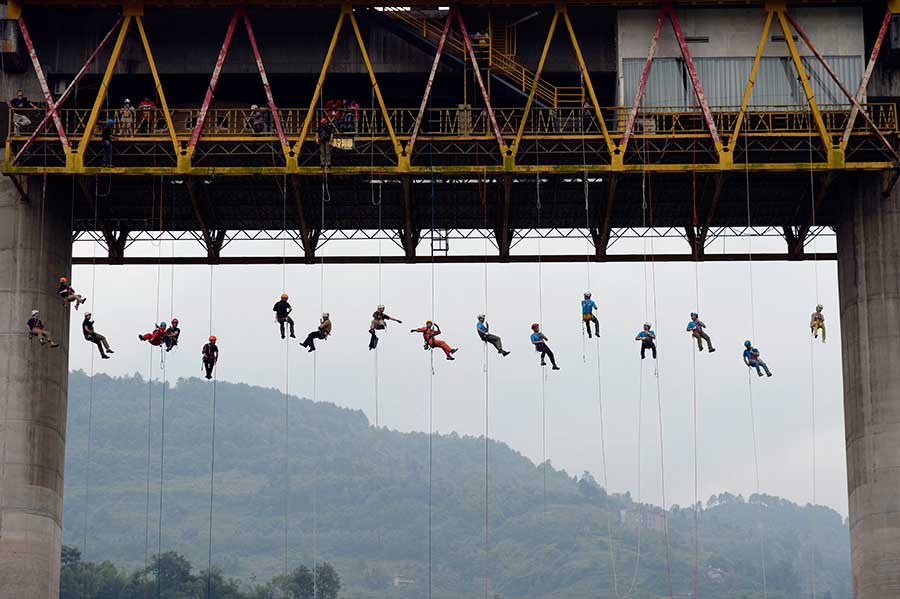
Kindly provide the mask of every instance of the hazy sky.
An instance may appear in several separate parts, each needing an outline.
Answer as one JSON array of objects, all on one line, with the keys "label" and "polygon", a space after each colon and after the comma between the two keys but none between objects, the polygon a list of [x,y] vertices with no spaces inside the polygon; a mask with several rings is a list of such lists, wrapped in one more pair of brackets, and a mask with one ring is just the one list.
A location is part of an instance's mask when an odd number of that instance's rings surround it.
[{"label": "hazy sky", "polygon": [[[756,491],[750,412],[751,387],[758,441],[760,490],[802,503],[811,502],[815,440],[817,499],[846,515],[847,507],[839,328],[835,263],[753,263],[754,310],[750,302],[751,270],[747,263],[659,264],[654,269],[640,264],[593,264],[542,265],[522,264],[490,265],[473,265],[435,266],[433,309],[430,265],[382,267],[381,299],[390,314],[405,321],[382,332],[378,351],[379,423],[400,431],[427,430],[429,354],[422,350],[421,336],[408,333],[432,315],[444,331],[443,338],[460,350],[454,363],[435,353],[434,420],[437,432],[477,435],[484,433],[485,396],[484,349],[475,332],[475,316],[482,311],[512,354],[504,359],[489,351],[491,435],[539,462],[542,457],[542,375],[545,379],[547,452],[554,465],[574,474],[588,469],[603,481],[597,366],[599,352],[609,489],[638,494],[639,481],[644,501],[661,502],[658,395],[662,408],[667,502],[690,506],[693,496],[692,414],[695,359],[701,500],[725,490],[746,495]],[[375,422],[375,353],[367,350],[368,324],[379,299],[378,266],[293,266],[213,267],[210,301],[210,267],[77,267],[72,275],[77,290],[88,295],[98,331],[108,336],[117,354],[104,362],[79,334],[80,314],[73,314],[71,368],[89,370],[99,372],[148,376],[151,348],[135,339],[160,319],[180,318],[182,346],[167,359],[166,379],[200,375],[200,348],[211,328],[220,340],[219,379],[290,390],[291,394],[313,398],[313,357],[302,348],[280,341],[272,310],[286,280],[300,340],[317,325],[321,300],[333,319],[334,333],[317,354],[317,399],[359,409]],[[589,278],[603,328],[598,345],[583,338],[579,304]],[[542,369],[528,339],[533,321],[540,321],[563,370],[555,373]],[[659,377],[654,377],[652,360],[641,361],[635,336],[644,320],[651,320],[659,338]],[[750,376],[741,360],[742,342],[751,337],[776,376],[769,379]],[[685,329],[691,311],[697,307],[719,352],[699,353]],[[825,305],[829,342],[810,344],[808,318],[818,300]],[[281,243],[253,243],[227,248],[227,252],[282,253]],[[171,242],[157,248],[145,243],[138,252],[172,254]],[[729,251],[746,251],[747,240],[727,240]],[[819,251],[833,250],[832,239],[817,241]],[[91,255],[90,245],[76,244],[76,254]],[[327,252],[347,251],[346,245],[326,245]],[[544,248],[562,249],[563,243],[544,242]],[[767,246],[784,244],[756,240],[753,247]],[[200,249],[181,244],[179,254]]]}]

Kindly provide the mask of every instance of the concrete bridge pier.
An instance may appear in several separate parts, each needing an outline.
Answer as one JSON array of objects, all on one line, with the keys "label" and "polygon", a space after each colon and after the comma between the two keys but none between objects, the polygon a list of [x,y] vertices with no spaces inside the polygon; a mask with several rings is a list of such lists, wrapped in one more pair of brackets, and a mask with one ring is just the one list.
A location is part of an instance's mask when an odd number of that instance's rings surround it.
[{"label": "concrete bridge pier", "polygon": [[[24,201],[8,178],[0,179],[0,599],[57,599],[59,591],[60,559],[66,422],[69,314],[56,295],[58,277],[70,274],[71,252],[71,207],[67,194],[51,195],[49,188],[42,203],[42,177],[34,177],[27,181],[28,201]],[[34,308],[41,310],[42,319],[61,346],[54,350],[28,338],[25,324]],[[85,290],[84,282],[75,281],[75,289]]]},{"label": "concrete bridge pier", "polygon": [[884,182],[881,175],[866,175],[844,189],[843,212],[837,234],[840,306],[843,360],[843,381],[853,584],[855,599],[900,599],[900,185],[896,185],[888,197],[883,197]]}]

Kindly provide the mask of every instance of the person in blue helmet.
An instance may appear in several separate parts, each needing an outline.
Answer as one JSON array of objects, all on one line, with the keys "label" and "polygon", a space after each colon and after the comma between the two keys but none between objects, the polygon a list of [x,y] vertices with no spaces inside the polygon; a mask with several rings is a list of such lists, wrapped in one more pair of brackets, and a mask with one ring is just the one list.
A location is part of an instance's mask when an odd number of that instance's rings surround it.
[{"label": "person in blue helmet", "polygon": [[587,331],[588,338],[592,338],[591,323],[593,322],[596,336],[600,337],[599,325],[599,321],[594,313],[597,308],[596,303],[591,299],[592,295],[589,291],[584,293],[584,298],[581,303],[582,309],[582,318]]},{"label": "person in blue helmet", "polygon": [[101,131],[101,145],[103,154],[102,167],[112,167],[112,144],[114,120],[111,117],[102,128]]},{"label": "person in blue helmet", "polygon": [[744,342],[745,349],[743,352],[743,360],[747,366],[756,369],[758,376],[762,377],[764,370],[766,375],[771,378],[772,374],[764,361],[761,360],[758,348],[754,347],[749,339]]},{"label": "person in blue helmet", "polygon": [[696,312],[692,312],[690,316],[690,320],[687,326],[686,331],[691,333],[697,342],[699,351],[703,351],[704,349],[702,341],[705,340],[707,344],[708,351],[712,353],[716,351],[712,346],[710,336],[705,332],[706,324],[699,320],[699,316]]},{"label": "person in blue helmet", "polygon": [[651,349],[653,359],[657,359],[657,348],[655,343],[656,335],[655,331],[653,331],[650,322],[645,322],[643,326],[643,330],[636,335],[635,340],[641,342],[641,358],[642,360],[646,358],[646,350]]}]

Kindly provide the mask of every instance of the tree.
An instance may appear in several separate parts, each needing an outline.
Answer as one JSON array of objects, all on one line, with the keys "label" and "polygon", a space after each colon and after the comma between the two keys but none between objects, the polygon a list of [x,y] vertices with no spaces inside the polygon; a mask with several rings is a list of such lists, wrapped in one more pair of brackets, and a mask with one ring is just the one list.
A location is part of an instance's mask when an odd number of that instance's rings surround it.
[{"label": "tree", "polygon": [[337,572],[330,563],[326,562],[318,566],[316,570],[316,592],[315,599],[337,599],[341,586],[340,578]]}]

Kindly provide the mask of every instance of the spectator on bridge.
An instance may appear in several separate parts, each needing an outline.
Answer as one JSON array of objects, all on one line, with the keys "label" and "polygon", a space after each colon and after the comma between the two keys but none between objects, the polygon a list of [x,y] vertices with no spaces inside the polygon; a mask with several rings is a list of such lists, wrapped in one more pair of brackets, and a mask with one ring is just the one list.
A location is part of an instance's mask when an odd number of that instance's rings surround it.
[{"label": "spectator on bridge", "polygon": [[335,131],[333,123],[327,118],[323,117],[320,121],[316,137],[320,153],[320,162],[322,167],[326,168],[331,166],[331,141],[334,135]]},{"label": "spectator on bridge", "polygon": [[439,326],[431,320],[427,320],[425,326],[410,330],[410,333],[422,333],[423,337],[425,350],[431,350],[436,347],[444,351],[447,360],[456,360],[453,356],[458,350],[458,348],[452,348],[446,341],[435,338],[442,333]]},{"label": "spectator on bridge", "polygon": [[287,293],[282,293],[280,300],[273,307],[277,321],[280,327],[281,338],[285,340],[285,324],[288,324],[290,328],[290,337],[295,338],[294,322],[290,316],[292,308],[288,301],[289,297]]},{"label": "spectator on bridge", "polygon": [[826,331],[824,315],[822,313],[824,307],[821,304],[817,305],[814,313],[811,314],[810,327],[814,337],[817,338],[819,330],[821,330],[822,336],[822,343],[826,343]]},{"label": "spectator on bridge", "polygon": [[116,353],[110,347],[106,337],[96,332],[94,328],[94,321],[91,319],[92,315],[90,312],[85,312],[82,328],[83,336],[86,341],[96,344],[102,359],[107,359],[110,357],[106,354]]},{"label": "spectator on bridge", "polygon": [[369,350],[373,350],[376,349],[378,342],[378,337],[375,331],[387,329],[386,328],[387,321],[392,321],[403,324],[401,320],[391,317],[385,313],[385,305],[379,304],[373,313],[369,331],[370,335]]},{"label": "spectator on bridge", "polygon": [[712,353],[716,351],[712,346],[710,336],[705,332],[706,324],[699,320],[699,316],[696,312],[692,312],[690,316],[690,320],[687,326],[686,330],[692,334],[692,337],[696,339],[698,345],[699,351],[703,351],[704,347],[702,341],[706,341],[709,352]]},{"label": "spectator on bridge", "polygon": [[167,353],[168,352],[179,344],[178,343],[180,334],[180,329],[178,326],[179,321],[174,316],[171,320],[171,325],[166,330],[164,341]]},{"label": "spectator on bridge", "polygon": [[60,345],[54,341],[39,316],[39,311],[35,308],[31,313],[31,318],[27,321],[27,325],[29,332],[32,337],[38,337],[41,346],[48,342],[49,342],[51,348],[56,348]]},{"label": "spectator on bridge", "polygon": [[212,374],[218,360],[219,352],[217,345],[217,338],[214,334],[208,337],[208,342],[202,348],[202,361],[205,372],[205,376],[207,380],[212,379]]},{"label": "spectator on bridge", "polygon": [[130,99],[126,98],[122,107],[119,112],[119,122],[121,134],[127,136],[133,136],[135,132],[135,110],[131,103]]},{"label": "spectator on bridge", "polygon": [[34,109],[38,108],[24,95],[23,89],[18,89],[16,93],[16,97],[12,99],[9,103],[13,110],[12,116],[14,129],[14,134],[18,135],[23,127],[30,127],[32,123],[31,119],[16,109]]},{"label": "spectator on bridge", "polygon": [[361,109],[360,105],[356,100],[352,100],[349,105],[349,110],[348,114],[352,117],[350,122],[352,131],[356,132],[358,131],[359,115]]},{"label": "spectator on bridge", "polygon": [[112,135],[114,120],[110,117],[101,131],[102,161],[101,167],[112,167],[112,143],[113,135]]},{"label": "spectator on bridge", "polygon": [[494,346],[498,353],[505,357],[511,352],[504,350],[501,338],[494,334],[490,333],[489,323],[486,322],[486,316],[480,313],[477,317],[476,330],[479,337],[484,343]]},{"label": "spectator on bridge", "polygon": [[744,342],[745,349],[743,353],[743,360],[748,367],[755,368],[759,377],[763,377],[763,369],[765,372],[766,376],[771,377],[772,375],[765,362],[761,360],[759,350],[751,345],[753,344],[749,339]]},{"label": "spectator on bridge", "polygon": [[301,343],[302,346],[307,348],[309,353],[316,350],[315,343],[315,339],[326,340],[330,335],[332,331],[332,324],[329,313],[323,311],[321,318],[320,323],[315,331],[310,332],[305,340],[305,341]]},{"label": "spectator on bridge", "polygon": [[155,326],[155,328],[152,332],[143,335],[139,334],[138,337],[140,341],[146,341],[155,346],[162,346],[166,341],[167,322],[162,322]]},{"label": "spectator on bridge", "polygon": [[251,112],[247,122],[254,133],[260,134],[266,132],[268,128],[268,113],[265,109],[261,109],[257,104],[252,104],[250,107]]},{"label": "spectator on bridge", "polygon": [[145,96],[138,106],[138,109],[140,113],[139,130],[140,133],[152,133],[155,128],[153,120],[156,109],[156,103],[149,98]]},{"label": "spectator on bridge", "polygon": [[541,366],[546,366],[545,357],[549,357],[552,365],[552,370],[560,370],[555,361],[555,357],[552,351],[547,344],[548,338],[540,331],[540,327],[538,323],[534,323],[530,326],[533,332],[530,337],[530,339],[535,349],[535,351],[541,353]]},{"label": "spectator on bridge", "polygon": [[595,326],[595,333],[598,338],[600,336],[599,329],[599,322],[597,318],[594,314],[594,311],[597,310],[597,304],[591,299],[592,295],[589,291],[584,293],[584,298],[581,303],[582,307],[582,318],[587,331],[588,338],[592,338],[591,327],[591,323],[593,322]]},{"label": "spectator on bridge", "polygon": [[73,288],[69,284],[67,277],[60,277],[57,295],[62,299],[63,303],[67,306],[74,301],[76,312],[80,305],[86,302],[86,298],[81,295],[76,293]]},{"label": "spectator on bridge", "polygon": [[650,322],[645,322],[643,326],[643,330],[636,335],[635,340],[641,342],[641,348],[640,352],[642,361],[646,356],[646,350],[648,349],[652,350],[652,355],[653,359],[657,359],[657,347],[655,343],[656,337],[656,333],[652,329]]}]

